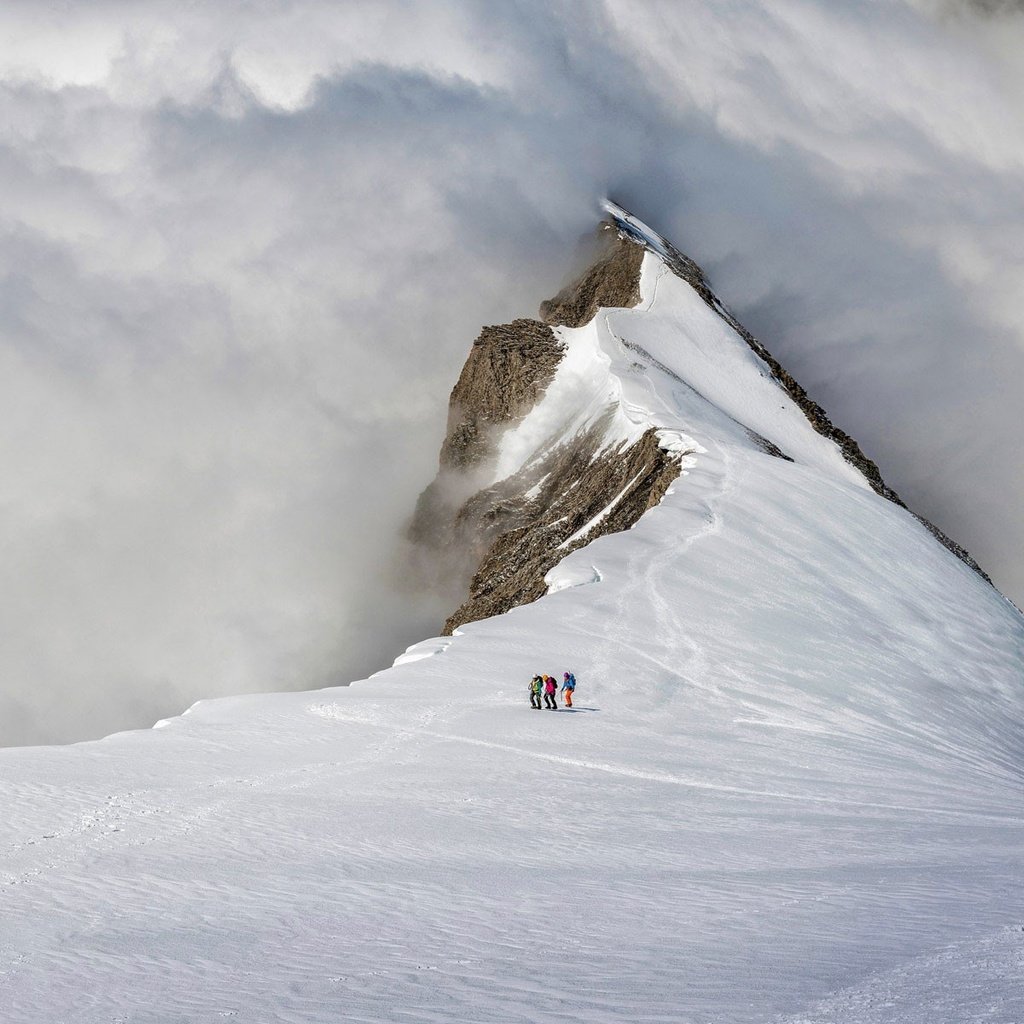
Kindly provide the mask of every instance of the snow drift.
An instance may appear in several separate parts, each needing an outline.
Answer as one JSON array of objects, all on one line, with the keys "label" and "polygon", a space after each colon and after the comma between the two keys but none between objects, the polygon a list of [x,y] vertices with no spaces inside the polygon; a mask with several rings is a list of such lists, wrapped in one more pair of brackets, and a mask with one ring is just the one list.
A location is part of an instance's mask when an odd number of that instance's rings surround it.
[{"label": "snow drift", "polygon": [[[1,751],[0,981],[9,1022],[326,1021],[1019,1021],[1024,823],[1020,807],[1024,737],[1022,616],[975,570],[888,495],[837,434],[823,429],[734,323],[673,266],[675,256],[652,231],[613,208],[616,229],[636,237],[637,299],[631,307],[579,306],[587,322],[553,325],[549,364],[533,394],[506,405],[499,423],[473,419],[464,462],[427,501],[468,516],[487,570],[474,589],[495,583],[495,544],[511,550],[539,523],[544,543],[521,562],[543,570],[544,596],[410,648],[389,671],[344,689],[209,701],[155,729],[73,747]],[[543,512],[559,495],[544,491],[569,445],[578,479],[654,437],[663,492],[626,530],[616,510],[639,486],[634,474],[615,471],[560,523]],[[572,668],[579,681],[573,711],[534,712],[526,699],[530,675]],[[440,512],[429,521],[443,545],[452,541]],[[492,533],[474,533],[492,512],[501,520]]]}]

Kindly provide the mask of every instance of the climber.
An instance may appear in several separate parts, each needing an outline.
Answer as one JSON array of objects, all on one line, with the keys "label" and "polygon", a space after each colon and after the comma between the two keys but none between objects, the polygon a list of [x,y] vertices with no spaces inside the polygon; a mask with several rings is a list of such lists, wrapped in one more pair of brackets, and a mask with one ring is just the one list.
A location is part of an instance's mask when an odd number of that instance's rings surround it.
[{"label": "climber", "polygon": [[561,689],[564,694],[564,702],[566,707],[572,708],[572,698],[576,684],[575,675],[568,671],[564,673],[564,681]]},{"label": "climber", "polygon": [[538,674],[533,677],[529,686],[531,707],[538,709],[542,709],[541,702],[541,696],[543,684],[542,676]]},{"label": "climber", "polygon": [[557,692],[557,685],[555,679],[545,674],[544,679],[544,692],[545,708],[556,710],[558,707],[556,698]]}]

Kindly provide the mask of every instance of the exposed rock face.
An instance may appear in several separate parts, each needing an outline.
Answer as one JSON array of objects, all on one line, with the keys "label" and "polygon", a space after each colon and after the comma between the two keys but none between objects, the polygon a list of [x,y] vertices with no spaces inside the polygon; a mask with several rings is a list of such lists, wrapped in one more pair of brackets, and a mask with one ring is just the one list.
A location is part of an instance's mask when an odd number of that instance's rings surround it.
[{"label": "exposed rock face", "polygon": [[[602,227],[600,255],[578,280],[541,305],[541,320],[521,319],[506,325],[485,327],[474,344],[451,397],[447,434],[441,449],[439,475],[420,497],[409,534],[437,562],[433,571],[468,582],[469,596],[444,624],[446,635],[461,625],[539,599],[546,591],[545,576],[566,554],[604,535],[631,528],[648,509],[658,504],[681,470],[682,452],[660,448],[657,429],[650,428],[637,441],[610,443],[600,420],[575,436],[544,438],[515,474],[494,482],[501,434],[521,421],[544,395],[566,351],[551,326],[582,327],[591,321],[600,307],[632,307],[640,301],[640,267],[651,240],[614,214]],[[656,254],[706,302],[754,351],[818,433],[834,442],[880,496],[906,507],[852,438],[832,424],[822,409],[714,295],[698,265],[661,239]],[[970,554],[921,517],[917,517],[942,544],[988,580]],[[789,459],[773,443],[746,428],[749,436],[769,455]],[[672,374],[644,351],[643,359]],[[615,406],[609,405],[605,420],[613,416]]]},{"label": "exposed rock face", "polygon": [[[651,428],[634,444],[600,451],[601,431],[594,430],[555,450],[527,474],[515,476],[469,500],[459,514],[459,520],[489,546],[471,582],[469,599],[445,622],[445,635],[463,623],[501,613],[540,598],[546,591],[544,576],[566,555],[600,536],[630,528],[648,509],[658,504],[680,471],[680,455],[659,448],[655,431]],[[534,498],[525,498],[532,485],[537,488]]]},{"label": "exposed rock face", "polygon": [[562,357],[562,347],[548,325],[532,319],[519,319],[509,324],[485,327],[475,341],[450,398],[447,434],[441,450],[441,468],[464,471],[494,455],[495,427],[513,422],[532,407],[548,385]]},{"label": "exposed rock face", "polygon": [[426,571],[461,577],[464,583],[473,574],[494,534],[505,518],[505,505],[515,500],[515,495],[488,504],[481,491],[496,454],[495,442],[502,427],[512,424],[530,410],[549,384],[564,352],[549,325],[525,317],[506,325],[485,327],[475,342],[450,397],[447,430],[440,454],[438,476],[421,495],[409,532],[412,539],[437,558],[437,565]]},{"label": "exposed rock face", "polygon": [[639,279],[645,248],[622,236],[608,223],[599,236],[603,252],[579,280],[563,289],[554,298],[541,303],[540,315],[547,324],[580,327],[590,322],[601,306],[631,308],[640,302]]}]

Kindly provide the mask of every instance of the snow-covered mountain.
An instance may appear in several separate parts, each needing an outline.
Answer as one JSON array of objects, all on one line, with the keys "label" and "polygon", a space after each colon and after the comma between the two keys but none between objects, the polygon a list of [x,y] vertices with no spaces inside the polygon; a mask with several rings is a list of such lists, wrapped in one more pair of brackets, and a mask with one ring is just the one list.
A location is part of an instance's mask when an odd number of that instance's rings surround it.
[{"label": "snow-covered mountain", "polygon": [[[421,501],[413,530],[435,560],[474,578],[445,635],[413,646],[387,671],[343,689],[208,701],[155,729],[77,746],[0,751],[0,982],[6,1022],[383,1021],[1016,1021],[1023,1020],[1024,620],[958,549],[899,505],[875,468],[714,298],[698,269],[625,211],[610,206],[606,245],[591,270],[530,319],[483,332],[456,387],[439,478]],[[580,680],[573,711],[533,711],[526,697],[531,675],[568,669]]]},{"label": "snow-covered mountain", "polygon": [[[472,573],[469,599],[446,622],[445,631],[538,598],[550,590],[545,574],[571,552],[604,535],[633,527],[643,513],[658,504],[683,467],[705,465],[700,437],[740,443],[787,461],[814,466],[866,487],[904,509],[905,505],[853,439],[839,429],[755,337],[745,330],[711,290],[700,268],[654,231],[613,203],[605,202],[607,216],[596,235],[598,254],[584,274],[541,307],[541,320],[519,319],[507,325],[485,328],[474,345],[452,394],[438,477],[422,497],[412,527],[412,536],[437,555],[434,573]],[[986,580],[990,579],[965,550],[923,518],[915,517],[937,540]]]}]

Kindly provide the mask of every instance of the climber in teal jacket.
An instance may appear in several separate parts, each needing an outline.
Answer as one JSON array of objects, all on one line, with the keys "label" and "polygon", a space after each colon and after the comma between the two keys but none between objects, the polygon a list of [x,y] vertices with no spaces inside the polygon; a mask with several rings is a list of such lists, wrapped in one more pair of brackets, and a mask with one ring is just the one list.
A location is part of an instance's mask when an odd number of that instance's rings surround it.
[{"label": "climber in teal jacket", "polygon": [[564,681],[561,690],[564,695],[564,702],[566,707],[572,708],[572,697],[576,686],[576,682],[574,674],[568,671],[564,673]]}]

